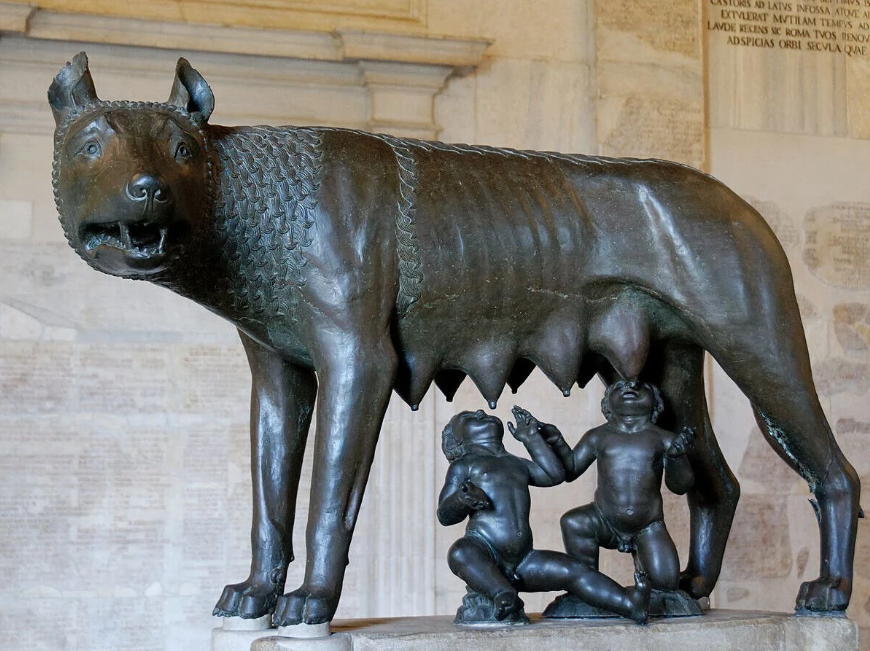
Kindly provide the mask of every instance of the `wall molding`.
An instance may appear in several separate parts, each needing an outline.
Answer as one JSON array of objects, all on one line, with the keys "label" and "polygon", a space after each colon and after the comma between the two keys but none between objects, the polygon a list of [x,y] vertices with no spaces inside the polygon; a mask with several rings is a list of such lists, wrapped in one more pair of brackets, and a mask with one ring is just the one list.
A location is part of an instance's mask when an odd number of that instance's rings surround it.
[{"label": "wall molding", "polygon": [[16,3],[12,4],[0,3],[0,32],[6,32],[23,33],[27,31],[29,19],[37,9],[28,4]]},{"label": "wall molding", "polygon": [[425,37],[352,30],[340,30],[335,33],[342,45],[342,55],[345,60],[365,60],[437,65],[453,67],[456,74],[462,74],[470,72],[480,64],[485,50],[492,42],[478,39],[462,39],[443,37]]},{"label": "wall molding", "polygon": [[[23,70],[30,70],[33,78],[51,78],[69,57],[83,46],[98,60],[101,73],[109,72],[123,78],[163,77],[169,74],[166,61],[181,53],[199,53],[190,59],[214,85],[237,88],[222,105],[222,119],[232,122],[285,123],[359,127],[398,135],[435,140],[440,130],[434,119],[434,100],[451,76],[470,74],[481,62],[489,40],[402,35],[346,29],[331,32],[250,28],[102,16],[38,9],[23,3],[0,2],[0,33],[3,37],[2,64],[15,66],[24,81],[30,78]],[[0,131],[45,134],[54,128],[46,104],[33,93],[19,95],[14,87],[0,98]],[[323,92],[334,98],[323,109]],[[301,98],[311,96],[313,101],[306,105]]]},{"label": "wall molding", "polygon": [[268,29],[94,15],[39,9],[24,3],[0,3],[0,32],[15,33],[34,39],[149,47],[154,48],[343,62],[366,60],[450,66],[457,75],[469,72],[479,64],[490,41],[446,37],[414,36],[353,30],[338,30],[333,32]]},{"label": "wall molding", "polygon": [[54,123],[46,102],[24,101],[9,100],[4,98],[0,100],[0,133],[7,132],[42,135],[52,133],[54,129]]},{"label": "wall molding", "polygon": [[428,0],[122,0],[0,0],[8,4],[30,4],[43,10],[107,16],[138,18],[146,20],[209,23],[215,25],[242,25],[255,28],[330,31],[339,27],[404,33],[427,34]]},{"label": "wall molding", "polygon": [[366,16],[404,20],[419,21],[425,13],[422,0],[393,0],[390,4],[383,1],[375,6],[370,2],[362,2],[358,0],[321,0],[317,1],[307,0],[208,0],[208,4],[215,5],[229,5],[237,8],[246,9],[256,8],[267,9],[306,11],[322,13],[336,13],[345,15]]}]

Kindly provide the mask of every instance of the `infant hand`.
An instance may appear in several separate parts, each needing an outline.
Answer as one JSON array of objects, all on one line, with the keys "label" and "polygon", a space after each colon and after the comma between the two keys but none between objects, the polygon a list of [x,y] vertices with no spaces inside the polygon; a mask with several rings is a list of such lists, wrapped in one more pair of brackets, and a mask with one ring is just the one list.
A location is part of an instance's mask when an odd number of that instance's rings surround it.
[{"label": "infant hand", "polygon": [[517,423],[515,427],[513,423],[508,422],[508,428],[513,437],[522,442],[526,441],[535,433],[539,431],[540,423],[527,411],[517,406],[513,406],[512,412]]},{"label": "infant hand", "polygon": [[459,496],[460,502],[474,510],[481,510],[491,508],[492,504],[485,492],[480,488],[470,481],[465,480],[460,487]]},{"label": "infant hand", "polygon": [[540,431],[545,441],[548,445],[552,446],[560,441],[564,441],[562,434],[556,426],[551,424],[542,424]]},{"label": "infant hand", "polygon": [[667,456],[671,458],[675,458],[686,454],[691,447],[695,437],[695,432],[694,428],[684,427],[680,432],[673,440],[667,451]]}]

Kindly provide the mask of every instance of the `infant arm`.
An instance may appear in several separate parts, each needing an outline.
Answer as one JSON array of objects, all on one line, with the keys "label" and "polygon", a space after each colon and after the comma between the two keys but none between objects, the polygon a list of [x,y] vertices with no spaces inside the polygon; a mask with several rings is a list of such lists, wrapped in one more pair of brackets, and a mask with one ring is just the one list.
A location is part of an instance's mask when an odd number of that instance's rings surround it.
[{"label": "infant arm", "polygon": [[669,490],[678,495],[683,495],[691,488],[694,482],[694,475],[687,455],[695,436],[695,429],[684,427],[679,434],[673,436],[665,453],[664,463],[665,467],[665,482]]},{"label": "infant arm", "polygon": [[532,459],[523,461],[529,471],[531,485],[541,487],[555,486],[564,482],[566,474],[565,469],[561,461],[539,433],[535,433],[523,441]]},{"label": "infant arm", "polygon": [[597,446],[600,428],[595,428],[586,433],[571,452],[566,465],[566,481],[572,481],[576,479],[588,469],[597,457]]},{"label": "infant arm", "polygon": [[466,463],[460,460],[451,463],[445,480],[445,484],[440,494],[437,515],[439,521],[442,525],[448,526],[459,523],[475,511],[490,508],[492,505],[485,492],[469,480],[469,469]]},{"label": "infant arm", "polygon": [[572,450],[561,433],[553,424],[542,424],[541,432],[547,444],[561,463],[565,471],[564,481],[571,482],[578,478],[594,461],[597,455],[596,446],[597,435],[595,428],[586,433],[576,447]]},{"label": "infant arm", "polygon": [[541,431],[545,427],[527,411],[515,406],[512,411],[517,422],[516,426],[509,422],[507,427],[511,433],[518,441],[522,442],[531,456],[531,460],[521,459],[530,474],[530,485],[544,487],[554,486],[563,483],[565,479],[565,469],[562,462],[544,438]]},{"label": "infant arm", "polygon": [[571,470],[573,467],[573,452],[562,434],[556,426],[551,424],[542,424],[540,431],[544,439],[548,446],[553,452],[561,464],[565,472],[565,479],[570,482],[574,477],[571,476]]}]

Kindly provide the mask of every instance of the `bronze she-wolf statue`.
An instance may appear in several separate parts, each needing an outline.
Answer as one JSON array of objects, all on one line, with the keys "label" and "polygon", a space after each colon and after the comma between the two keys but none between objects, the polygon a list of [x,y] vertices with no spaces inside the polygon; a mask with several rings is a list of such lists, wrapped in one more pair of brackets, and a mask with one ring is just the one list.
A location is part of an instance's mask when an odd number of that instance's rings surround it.
[{"label": "bronze she-wolf statue", "polygon": [[[254,505],[251,573],[244,582],[226,587],[215,612],[252,619],[274,611],[275,624],[328,622],[337,608],[354,528],[387,404],[393,390],[414,408],[434,382],[450,399],[467,374],[492,405],[506,385],[517,388],[537,365],[564,394],[598,374],[606,381],[641,380],[660,386],[668,415],[659,425],[673,432],[692,427],[698,435],[689,458],[696,480],[688,495],[691,512],[691,551],[680,585],[694,597],[709,595],[717,579],[740,489],[715,440],[705,402],[702,367],[706,349],[750,400],[762,432],[781,457],[807,481],[818,502],[821,537],[821,576],[803,585],[796,604],[803,611],[842,611],[850,600],[859,490],[858,478],[836,444],[816,394],[789,265],[773,233],[756,211],[712,177],[676,163],[511,150],[420,141],[334,128],[224,127],[208,124],[215,98],[203,77],[181,58],[167,103],[99,100],[83,53],[61,70],[48,93],[56,121],[54,187],[61,221],[71,246],[95,269],[121,277],[151,280],[199,303],[237,326],[253,373],[252,418]],[[307,534],[307,561],[303,585],[283,596],[300,470],[316,396],[317,432]]]}]

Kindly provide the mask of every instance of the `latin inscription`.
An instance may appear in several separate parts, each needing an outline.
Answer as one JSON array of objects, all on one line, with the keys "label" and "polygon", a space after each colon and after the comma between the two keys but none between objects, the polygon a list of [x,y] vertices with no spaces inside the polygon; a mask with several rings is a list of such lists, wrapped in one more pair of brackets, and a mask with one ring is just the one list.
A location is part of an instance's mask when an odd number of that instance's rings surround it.
[{"label": "latin inscription", "polygon": [[[750,494],[742,497],[735,517],[735,526],[731,531],[728,552],[725,556],[722,567],[723,575],[732,580],[752,580],[784,577],[790,573],[792,566],[792,550],[790,541],[787,496]],[[759,540],[764,540],[764,553],[758,553]]]},{"label": "latin inscription", "polygon": [[[622,109],[616,126],[603,140],[603,154],[610,156],[661,157],[699,167],[703,162],[703,112],[700,105],[690,102],[660,98],[651,99],[636,96],[628,98]],[[680,129],[674,129],[674,125],[679,125]]]},{"label": "latin inscription", "polygon": [[758,211],[774,231],[778,239],[784,248],[789,249],[797,246],[800,242],[800,235],[797,228],[794,225],[792,218],[773,201],[764,201],[755,197],[745,195],[744,199],[754,208]]},{"label": "latin inscription", "polygon": [[805,216],[805,243],[803,259],[812,274],[831,285],[847,289],[860,290],[870,289],[870,204],[839,202],[812,210]]},{"label": "latin inscription", "polygon": [[709,6],[707,25],[708,32],[719,34],[727,44],[739,47],[787,50],[803,52],[825,52],[852,56],[870,56],[870,0],[708,0]]},{"label": "latin inscription", "polygon": [[627,33],[661,51],[678,53],[695,58],[700,56],[699,38],[696,26],[699,19],[700,6],[693,0],[669,0],[667,9],[662,8],[661,0],[607,0],[600,9],[596,8],[598,26],[603,29]]}]

